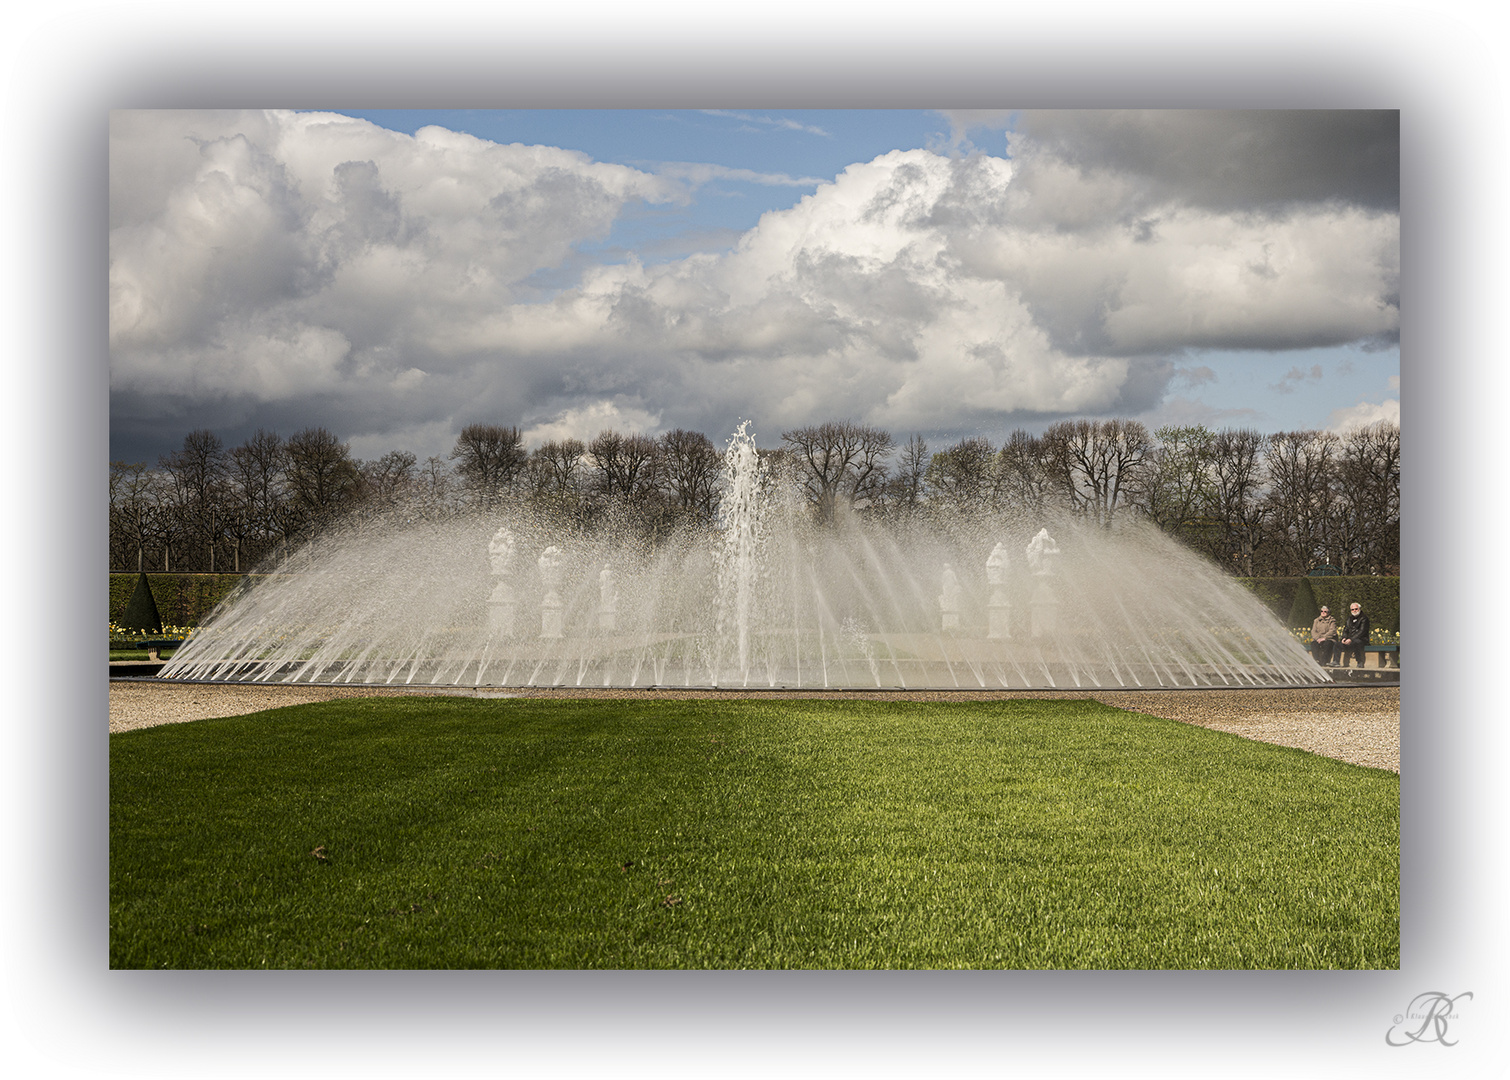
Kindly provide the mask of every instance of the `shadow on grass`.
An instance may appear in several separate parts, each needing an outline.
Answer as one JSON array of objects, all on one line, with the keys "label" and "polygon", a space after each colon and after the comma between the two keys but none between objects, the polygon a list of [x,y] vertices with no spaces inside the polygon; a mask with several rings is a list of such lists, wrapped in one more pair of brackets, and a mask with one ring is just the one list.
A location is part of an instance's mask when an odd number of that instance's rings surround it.
[{"label": "shadow on grass", "polygon": [[1084,701],[1014,701],[985,703],[561,701],[420,698],[343,700],[111,735],[111,963],[113,967],[908,968],[1331,968],[1398,967],[1398,775]]}]

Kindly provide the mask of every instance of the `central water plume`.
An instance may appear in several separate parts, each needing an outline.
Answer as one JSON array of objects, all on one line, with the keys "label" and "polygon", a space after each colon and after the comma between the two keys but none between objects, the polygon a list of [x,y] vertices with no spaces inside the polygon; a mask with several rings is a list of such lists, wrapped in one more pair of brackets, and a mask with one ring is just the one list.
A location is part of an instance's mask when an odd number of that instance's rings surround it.
[{"label": "central water plume", "polygon": [[852,514],[819,526],[795,490],[766,467],[744,423],[729,442],[718,526],[646,541],[630,530],[564,531],[524,514],[361,528],[311,544],[271,574],[256,575],[196,631],[162,671],[168,678],[396,685],[998,688],[1262,686],[1328,682],[1329,678],[1254,596],[1204,560],[1141,522],[1101,528],[1070,517],[1049,520],[925,517],[880,524]]},{"label": "central water plume", "polygon": [[750,659],[750,634],[755,621],[756,585],[761,572],[761,558],[764,535],[763,509],[765,504],[763,488],[768,480],[768,473],[759,457],[753,436],[748,433],[748,421],[743,421],[732,438],[725,456],[727,489],[720,504],[722,543],[720,549],[718,598],[721,616],[720,631],[731,621],[736,639],[739,670],[748,678]]}]

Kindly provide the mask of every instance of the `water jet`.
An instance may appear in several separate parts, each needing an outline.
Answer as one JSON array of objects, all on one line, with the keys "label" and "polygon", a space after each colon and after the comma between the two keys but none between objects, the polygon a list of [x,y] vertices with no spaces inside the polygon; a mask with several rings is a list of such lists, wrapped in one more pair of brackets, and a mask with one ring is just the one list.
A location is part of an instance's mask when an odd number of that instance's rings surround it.
[{"label": "water jet", "polygon": [[931,517],[881,524],[854,515],[817,525],[798,496],[765,466],[745,423],[729,441],[719,522],[714,529],[688,529],[652,544],[623,534],[566,530],[525,514],[402,524],[324,538],[216,609],[165,667],[161,677],[192,680],[383,685],[791,688],[1118,688],[1288,686],[1332,681],[1257,598],[1212,565],[1145,524],[1128,521],[1110,529],[1068,516],[1028,522],[999,517]]}]

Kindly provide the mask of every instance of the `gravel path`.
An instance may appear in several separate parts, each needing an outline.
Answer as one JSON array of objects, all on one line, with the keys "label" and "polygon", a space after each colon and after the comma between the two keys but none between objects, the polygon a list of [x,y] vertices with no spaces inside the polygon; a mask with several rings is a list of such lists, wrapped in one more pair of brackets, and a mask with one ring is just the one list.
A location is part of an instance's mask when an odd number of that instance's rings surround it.
[{"label": "gravel path", "polygon": [[1031,698],[1095,699],[1110,705],[1236,734],[1247,738],[1293,747],[1356,764],[1399,771],[1399,687],[1333,687],[1287,690],[1077,691],[921,691],[765,692],[757,691],[524,689],[520,690],[415,690],[359,687],[261,686],[114,681],[110,684],[109,731],[118,732],[163,724],[234,715],[334,698],[447,694],[484,697],[721,699],[794,697],[858,700],[967,701]]}]

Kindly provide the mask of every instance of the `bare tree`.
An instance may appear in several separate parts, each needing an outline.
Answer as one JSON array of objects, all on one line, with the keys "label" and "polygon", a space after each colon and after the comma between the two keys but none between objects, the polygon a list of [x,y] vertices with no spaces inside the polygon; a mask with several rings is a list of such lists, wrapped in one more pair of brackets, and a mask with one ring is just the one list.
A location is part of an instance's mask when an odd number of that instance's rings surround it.
[{"label": "bare tree", "polygon": [[723,468],[723,457],[705,434],[677,428],[661,436],[662,481],[680,509],[704,521],[711,521],[716,513],[719,495],[718,484]]},{"label": "bare tree", "polygon": [[[112,535],[119,537],[127,549],[135,548],[135,570],[140,573],[144,568],[145,548],[153,533],[153,517],[156,509],[152,493],[152,475],[147,469],[145,462],[131,463],[113,460],[110,464],[110,506]],[[112,565],[125,566],[125,554],[122,558],[112,558]]]},{"label": "bare tree", "polygon": [[233,550],[233,566],[239,573],[243,545],[265,550],[277,531],[278,510],[287,497],[285,482],[287,458],[283,440],[275,433],[260,428],[254,435],[230,452],[229,474],[232,514],[230,529],[235,543]]},{"label": "bare tree", "polygon": [[360,478],[347,446],[324,427],[313,427],[299,432],[289,438],[286,445],[287,461],[287,476],[293,503],[308,522],[318,528],[354,500]]},{"label": "bare tree", "polygon": [[569,438],[547,441],[530,454],[524,474],[529,499],[536,508],[561,516],[580,525],[582,519],[587,447],[582,440]]},{"label": "bare tree", "polygon": [[385,505],[401,500],[411,492],[417,480],[418,459],[414,453],[406,451],[390,451],[374,461],[360,463],[358,468],[370,497]]},{"label": "bare tree", "polygon": [[1209,534],[1214,526],[1211,513],[1214,498],[1212,457],[1215,434],[1203,426],[1163,426],[1155,432],[1157,445],[1150,456],[1143,493],[1143,509],[1154,524],[1163,531],[1193,543]]},{"label": "bare tree", "polygon": [[153,539],[161,546],[164,573],[172,571],[172,557],[175,547],[190,534],[188,519],[182,500],[182,491],[169,472],[158,470],[147,474],[147,497],[151,503],[150,519]]},{"label": "bare tree", "polygon": [[224,488],[227,464],[222,441],[209,430],[197,429],[186,435],[181,449],[159,458],[159,464],[172,479],[176,490],[176,503],[188,534],[206,552],[209,572],[215,571],[215,552],[225,523]]},{"label": "bare tree", "polygon": [[891,434],[881,429],[844,420],[783,432],[782,438],[793,458],[805,492],[820,522],[829,523],[834,520],[839,497],[844,495],[852,508],[861,501],[876,498],[884,490],[887,474],[886,461],[893,447]]},{"label": "bare tree", "polygon": [[1246,577],[1255,573],[1255,555],[1264,538],[1265,526],[1269,511],[1263,500],[1263,460],[1268,444],[1268,438],[1251,429],[1227,429],[1215,434],[1211,443],[1212,498],[1210,516],[1216,524],[1218,534],[1212,554],[1225,565],[1235,566]]},{"label": "bare tree", "polygon": [[1051,450],[1044,440],[1018,428],[1012,432],[997,454],[995,469],[996,503],[1002,508],[1034,517],[1041,516],[1054,501],[1053,495]]},{"label": "bare tree", "polygon": [[609,499],[633,500],[642,498],[657,488],[661,445],[653,438],[639,434],[624,436],[612,430],[605,430],[588,445],[588,454],[595,470],[596,490]]},{"label": "bare tree", "polygon": [[1340,439],[1333,433],[1317,431],[1279,432],[1269,438],[1264,461],[1268,490],[1266,502],[1270,511],[1271,531],[1283,560],[1282,573],[1304,575],[1318,563],[1328,561],[1332,546],[1328,533],[1334,496],[1335,459]]},{"label": "bare tree", "polygon": [[1105,421],[1062,421],[1048,428],[1042,437],[1048,449],[1052,475],[1072,508],[1106,526],[1110,526],[1118,509],[1138,492],[1152,447],[1152,441],[1144,425],[1136,421],[1114,419]]},{"label": "bare tree", "polygon": [[485,510],[492,508],[512,486],[515,479],[523,470],[528,457],[519,428],[482,424],[471,424],[463,428],[450,455],[457,464],[456,471],[477,499],[480,507]]},{"label": "bare tree", "polygon": [[915,514],[921,509],[926,490],[926,475],[932,457],[922,436],[914,433],[900,448],[896,471],[888,483],[888,500],[892,509],[905,515]]},{"label": "bare tree", "polygon": [[1381,422],[1349,431],[1340,441],[1336,465],[1337,498],[1334,509],[1338,524],[1335,534],[1339,542],[1338,564],[1346,573],[1355,568],[1378,574],[1399,567],[1400,490],[1400,430],[1397,424]]},{"label": "bare tree", "polygon": [[459,512],[461,508],[455,488],[453,471],[445,459],[432,455],[418,468],[415,489],[418,508],[423,515],[430,518],[444,517]]},{"label": "bare tree", "polygon": [[990,508],[996,483],[996,450],[988,439],[977,436],[964,439],[931,457],[926,474],[926,484],[934,500],[955,512],[985,511]]}]

